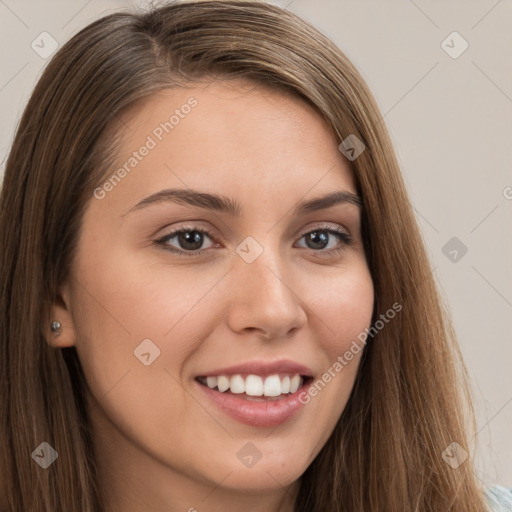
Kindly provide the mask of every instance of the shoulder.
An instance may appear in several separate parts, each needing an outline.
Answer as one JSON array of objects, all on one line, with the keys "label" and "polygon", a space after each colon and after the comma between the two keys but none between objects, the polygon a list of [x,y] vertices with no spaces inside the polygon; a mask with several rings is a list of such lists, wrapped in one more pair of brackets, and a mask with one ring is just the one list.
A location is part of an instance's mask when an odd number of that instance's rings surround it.
[{"label": "shoulder", "polygon": [[489,508],[489,512],[512,512],[512,488],[506,488],[501,486],[495,485],[497,486],[487,487],[485,490],[486,497]]}]

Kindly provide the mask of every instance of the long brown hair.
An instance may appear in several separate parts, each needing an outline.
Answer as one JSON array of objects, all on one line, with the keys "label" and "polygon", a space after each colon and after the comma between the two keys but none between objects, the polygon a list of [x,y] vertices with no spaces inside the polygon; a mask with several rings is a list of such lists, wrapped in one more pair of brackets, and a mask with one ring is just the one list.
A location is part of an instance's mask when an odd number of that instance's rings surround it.
[{"label": "long brown hair", "polygon": [[[84,377],[75,348],[53,349],[46,341],[51,305],[58,300],[59,285],[67,278],[77,242],[84,207],[108,172],[116,147],[116,137],[108,129],[122,109],[159,90],[210,77],[241,78],[297,94],[314,107],[342,141],[353,133],[364,143],[366,149],[351,165],[363,203],[363,234],[366,253],[375,288],[374,320],[397,302],[403,311],[367,343],[351,397],[331,437],[302,477],[296,512],[429,511],[477,512],[485,510],[484,498],[473,473],[471,457],[454,470],[442,459],[442,452],[454,441],[469,451],[467,431],[475,426],[464,369],[449,318],[442,307],[390,139],[374,99],[357,70],[334,44],[300,18],[278,7],[259,2],[228,0],[224,1],[172,2],[146,13],[119,12],[102,18],[85,27],[57,52],[41,76],[20,121],[7,163],[0,202],[0,271],[2,277],[0,311],[0,492],[8,511],[54,512],[58,511],[89,512],[104,510],[97,476],[87,412],[84,403]],[[45,440],[58,451],[58,462],[45,470],[32,461],[31,452]]]}]

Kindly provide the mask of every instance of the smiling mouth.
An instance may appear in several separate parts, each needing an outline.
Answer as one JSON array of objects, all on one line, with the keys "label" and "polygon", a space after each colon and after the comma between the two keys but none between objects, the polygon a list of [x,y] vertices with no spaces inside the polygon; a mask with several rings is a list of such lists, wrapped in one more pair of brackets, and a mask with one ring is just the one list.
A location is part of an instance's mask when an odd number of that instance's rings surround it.
[{"label": "smiling mouth", "polygon": [[272,374],[265,377],[253,374],[245,375],[237,374],[233,375],[203,376],[195,378],[200,384],[220,393],[237,395],[241,398],[251,401],[263,402],[270,401],[281,400],[295,393],[310,382],[313,378],[295,373],[287,374]]}]

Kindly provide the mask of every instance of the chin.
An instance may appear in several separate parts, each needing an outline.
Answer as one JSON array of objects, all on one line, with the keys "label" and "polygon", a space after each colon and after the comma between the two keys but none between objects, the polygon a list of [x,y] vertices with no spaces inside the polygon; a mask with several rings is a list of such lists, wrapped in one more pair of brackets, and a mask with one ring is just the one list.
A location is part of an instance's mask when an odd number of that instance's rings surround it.
[{"label": "chin", "polygon": [[[281,449],[280,453],[270,450],[266,451],[262,446],[261,452],[249,441],[242,444],[242,448],[238,450],[234,460],[231,455],[228,460],[224,457],[224,461],[222,474],[229,475],[222,484],[223,487],[242,492],[253,492],[274,491],[290,485],[299,480],[311,462],[297,455],[308,452],[295,445],[292,449],[287,447],[285,452]],[[218,466],[212,476],[217,483],[221,475]]]},{"label": "chin", "polygon": [[263,467],[258,470],[254,468],[242,471],[237,467],[231,474],[222,484],[225,489],[229,489],[235,492],[245,493],[243,494],[252,493],[259,494],[267,492],[279,491],[291,485],[299,480],[304,471],[288,470],[282,471],[274,467],[264,468]]}]

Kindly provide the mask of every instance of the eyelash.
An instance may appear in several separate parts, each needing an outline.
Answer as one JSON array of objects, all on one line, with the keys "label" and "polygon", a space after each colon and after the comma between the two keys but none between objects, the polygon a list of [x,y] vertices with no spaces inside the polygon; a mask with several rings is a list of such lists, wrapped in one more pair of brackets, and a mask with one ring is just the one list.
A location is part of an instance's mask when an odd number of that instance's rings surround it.
[{"label": "eyelash", "polygon": [[[182,233],[191,232],[201,233],[203,235],[207,235],[213,242],[214,240],[208,231],[196,226],[184,226],[179,229],[172,232],[157,240],[156,243],[164,247],[164,249],[179,255],[190,256],[196,256],[215,248],[204,249],[195,251],[185,251],[171,247],[167,243],[169,240]],[[313,252],[317,253],[338,254],[342,252],[348,247],[354,244],[351,236],[339,228],[327,227],[318,227],[303,234],[300,238],[301,238],[315,232],[325,232],[337,236],[342,243],[339,247],[328,250],[318,249],[320,250],[308,249]]]}]

